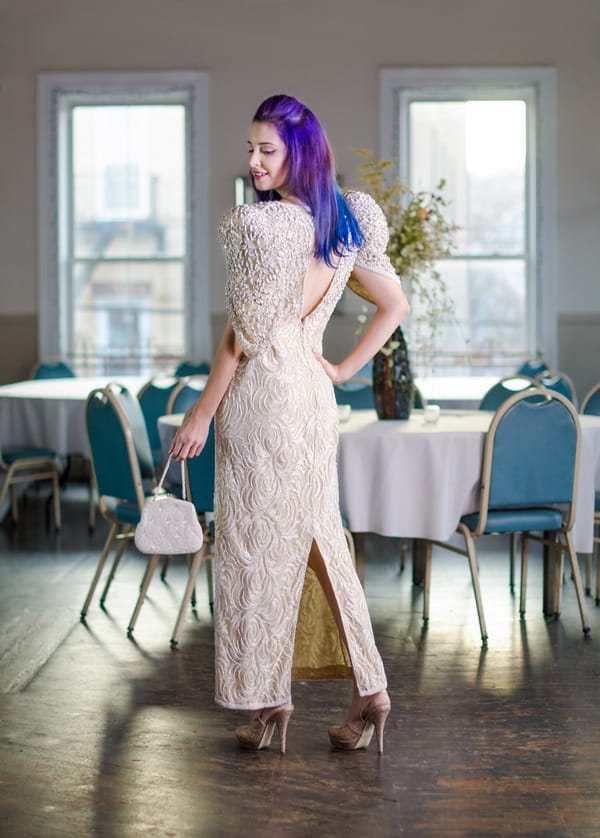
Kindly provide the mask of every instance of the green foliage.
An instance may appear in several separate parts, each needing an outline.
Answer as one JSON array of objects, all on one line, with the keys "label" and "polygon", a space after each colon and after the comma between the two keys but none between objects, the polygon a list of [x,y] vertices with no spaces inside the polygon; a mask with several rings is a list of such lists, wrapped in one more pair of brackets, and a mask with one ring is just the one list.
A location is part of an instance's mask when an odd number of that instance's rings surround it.
[{"label": "green foliage", "polygon": [[393,161],[375,161],[370,151],[355,149],[365,161],[357,168],[362,187],[371,194],[383,211],[387,221],[390,235],[387,251],[395,271],[401,278],[405,292],[413,307],[411,318],[411,345],[419,365],[431,365],[435,357],[435,340],[442,322],[453,318],[454,304],[446,284],[435,266],[436,261],[449,256],[454,245],[454,234],[460,228],[445,218],[446,203],[441,193],[446,181],[440,181],[434,192],[423,191],[415,192],[407,185],[390,176],[393,172]]}]

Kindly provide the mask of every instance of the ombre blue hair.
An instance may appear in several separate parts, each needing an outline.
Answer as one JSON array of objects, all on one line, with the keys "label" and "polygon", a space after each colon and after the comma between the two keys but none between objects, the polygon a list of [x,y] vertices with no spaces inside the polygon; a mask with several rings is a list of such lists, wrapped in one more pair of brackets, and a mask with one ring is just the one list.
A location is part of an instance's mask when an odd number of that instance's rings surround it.
[{"label": "ombre blue hair", "polygon": [[[315,244],[314,255],[333,267],[333,257],[342,255],[345,250],[356,250],[362,245],[364,238],[359,226],[336,181],[335,162],[329,142],[319,121],[311,110],[293,97],[281,94],[267,98],[258,108],[252,122],[270,123],[274,126],[287,151],[287,170],[285,186],[286,192],[296,197],[311,210],[315,229]],[[274,190],[262,191],[254,189],[259,201],[279,200],[281,196]]]}]

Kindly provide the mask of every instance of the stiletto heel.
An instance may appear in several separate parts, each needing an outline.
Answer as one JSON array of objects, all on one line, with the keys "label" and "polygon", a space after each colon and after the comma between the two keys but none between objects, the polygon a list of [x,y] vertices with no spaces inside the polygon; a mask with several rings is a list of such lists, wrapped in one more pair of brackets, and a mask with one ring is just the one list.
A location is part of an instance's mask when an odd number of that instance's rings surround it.
[{"label": "stiletto heel", "polygon": [[249,724],[237,727],[235,733],[241,747],[253,750],[259,750],[269,746],[276,726],[280,742],[280,754],[286,754],[286,738],[288,722],[294,710],[294,706],[290,703],[275,708],[258,711],[256,715],[252,717]]},{"label": "stiletto heel", "polygon": [[350,719],[343,725],[329,728],[329,737],[332,745],[337,748],[345,750],[353,750],[367,748],[375,730],[377,737],[378,753],[383,755],[383,740],[385,724],[391,708],[390,703],[372,706],[367,702],[361,710],[358,718]]}]

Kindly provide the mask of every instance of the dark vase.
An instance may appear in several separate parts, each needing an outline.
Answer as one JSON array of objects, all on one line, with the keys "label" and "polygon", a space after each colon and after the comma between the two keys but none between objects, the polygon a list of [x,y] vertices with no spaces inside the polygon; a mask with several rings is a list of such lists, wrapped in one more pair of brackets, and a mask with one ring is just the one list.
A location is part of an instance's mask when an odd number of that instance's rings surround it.
[{"label": "dark vase", "polygon": [[[375,409],[379,418],[391,420],[400,419],[408,419],[413,405],[415,393],[415,386],[411,371],[407,346],[402,329],[399,325],[385,346],[386,352],[380,350],[373,359],[373,390]],[[393,349],[389,350],[389,344],[393,345]]]}]

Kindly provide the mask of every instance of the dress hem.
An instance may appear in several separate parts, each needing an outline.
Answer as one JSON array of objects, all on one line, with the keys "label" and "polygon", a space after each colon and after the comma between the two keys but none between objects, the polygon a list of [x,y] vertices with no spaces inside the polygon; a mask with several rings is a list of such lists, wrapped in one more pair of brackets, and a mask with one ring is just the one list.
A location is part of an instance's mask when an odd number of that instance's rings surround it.
[{"label": "dress hem", "polygon": [[219,706],[225,709],[247,711],[252,711],[272,707],[278,707],[278,706],[291,703],[291,695],[287,695],[289,697],[264,703],[251,703],[241,704],[228,702],[215,697],[215,703]]}]

